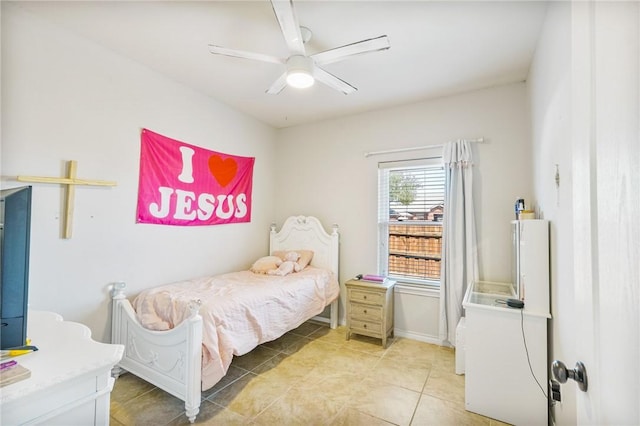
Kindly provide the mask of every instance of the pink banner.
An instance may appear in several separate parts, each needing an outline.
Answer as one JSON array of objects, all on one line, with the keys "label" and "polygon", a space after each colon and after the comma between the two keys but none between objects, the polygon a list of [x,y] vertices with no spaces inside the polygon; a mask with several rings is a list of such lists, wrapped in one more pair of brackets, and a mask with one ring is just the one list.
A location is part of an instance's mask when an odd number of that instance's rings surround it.
[{"label": "pink banner", "polygon": [[141,135],[141,147],[137,222],[182,226],[211,225],[244,222],[250,222],[251,218],[252,181],[254,158],[229,155],[208,150],[162,136],[147,129],[143,129]]}]

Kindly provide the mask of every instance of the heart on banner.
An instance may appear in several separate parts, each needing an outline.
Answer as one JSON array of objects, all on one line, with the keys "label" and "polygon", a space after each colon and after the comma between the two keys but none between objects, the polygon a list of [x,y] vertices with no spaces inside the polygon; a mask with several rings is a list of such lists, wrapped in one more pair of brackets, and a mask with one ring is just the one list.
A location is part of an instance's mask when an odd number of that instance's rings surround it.
[{"label": "heart on banner", "polygon": [[208,161],[209,170],[212,175],[221,186],[225,187],[233,180],[236,175],[238,168],[237,162],[232,158],[227,158],[224,160],[218,155],[212,155]]}]

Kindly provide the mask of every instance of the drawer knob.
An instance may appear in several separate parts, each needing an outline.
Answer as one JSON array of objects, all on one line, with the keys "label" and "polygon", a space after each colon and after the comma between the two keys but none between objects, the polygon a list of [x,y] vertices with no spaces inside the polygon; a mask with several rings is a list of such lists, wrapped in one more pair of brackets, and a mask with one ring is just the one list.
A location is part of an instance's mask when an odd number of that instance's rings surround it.
[{"label": "drawer knob", "polygon": [[365,314],[367,314],[367,310],[365,308],[364,313]]},{"label": "drawer knob", "polygon": [[365,324],[362,326],[366,329],[367,328],[367,324]]},{"label": "drawer knob", "polygon": [[364,297],[365,301],[367,298],[366,294]]}]

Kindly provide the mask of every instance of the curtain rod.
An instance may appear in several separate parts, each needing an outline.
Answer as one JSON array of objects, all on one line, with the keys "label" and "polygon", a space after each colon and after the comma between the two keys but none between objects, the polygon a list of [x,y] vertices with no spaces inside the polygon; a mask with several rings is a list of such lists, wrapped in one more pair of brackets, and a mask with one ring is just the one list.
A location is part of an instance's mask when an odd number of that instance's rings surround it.
[{"label": "curtain rod", "polygon": [[[436,148],[440,148],[444,147],[444,144],[438,144],[436,145],[432,145],[417,147],[402,148],[387,150],[367,152],[363,156],[367,157],[384,154],[403,152],[428,149]],[[462,139],[468,142],[475,143],[485,143],[484,138],[479,138],[475,139]]]}]

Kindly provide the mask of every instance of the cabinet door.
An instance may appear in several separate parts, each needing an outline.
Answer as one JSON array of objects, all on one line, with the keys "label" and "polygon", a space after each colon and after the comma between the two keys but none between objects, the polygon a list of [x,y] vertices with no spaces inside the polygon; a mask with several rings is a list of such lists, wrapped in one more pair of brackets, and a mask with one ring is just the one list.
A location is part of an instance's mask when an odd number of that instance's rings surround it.
[{"label": "cabinet door", "polygon": [[521,292],[520,296],[525,302],[525,309],[531,312],[546,314],[550,313],[549,298],[549,225],[547,220],[524,220],[519,222],[519,242],[518,246],[519,258],[519,275]]},{"label": "cabinet door", "polygon": [[[544,386],[547,382],[547,318],[524,314],[521,310],[510,312],[500,308],[492,309],[476,308],[466,309],[465,382],[465,405],[467,410],[512,424],[523,425],[547,425],[547,401],[536,381]],[[524,348],[522,328],[524,329],[528,350]],[[535,375],[536,379],[532,375],[531,370]]]}]

